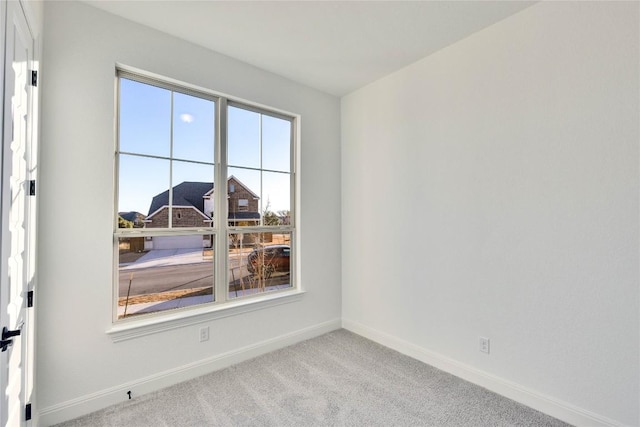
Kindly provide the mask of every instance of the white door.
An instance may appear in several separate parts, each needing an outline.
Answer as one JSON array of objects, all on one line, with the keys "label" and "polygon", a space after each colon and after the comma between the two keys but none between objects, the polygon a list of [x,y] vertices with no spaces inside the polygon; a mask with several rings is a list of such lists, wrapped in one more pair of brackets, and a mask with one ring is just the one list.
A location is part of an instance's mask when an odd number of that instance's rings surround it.
[{"label": "white door", "polygon": [[9,426],[27,425],[28,412],[26,408],[32,397],[33,385],[33,309],[27,310],[28,292],[34,285],[34,228],[35,199],[30,196],[30,180],[35,178],[36,164],[35,143],[32,147],[32,101],[34,92],[32,87],[33,53],[33,40],[20,1],[2,1],[2,27],[5,51],[3,69],[4,78],[2,118],[1,207],[2,225],[0,275],[0,328],[7,328],[3,338],[3,350],[0,354],[0,384],[2,392],[0,400],[0,425]]}]

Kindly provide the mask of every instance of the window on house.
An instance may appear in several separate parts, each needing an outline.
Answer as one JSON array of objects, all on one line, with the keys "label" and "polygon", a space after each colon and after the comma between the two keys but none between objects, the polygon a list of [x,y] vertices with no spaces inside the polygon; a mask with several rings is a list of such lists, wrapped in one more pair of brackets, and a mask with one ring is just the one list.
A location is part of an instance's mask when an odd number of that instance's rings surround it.
[{"label": "window on house", "polygon": [[[205,90],[199,90],[123,71],[118,71],[118,141],[116,153],[117,193],[114,233],[114,252],[116,260],[117,319],[205,304],[222,304],[238,298],[255,298],[263,293],[293,288],[293,262],[289,262],[294,243],[295,229],[291,214],[294,185],[294,117],[240,103]],[[122,213],[142,218],[138,227],[123,226]],[[237,209],[232,209],[231,198],[237,199]]]}]

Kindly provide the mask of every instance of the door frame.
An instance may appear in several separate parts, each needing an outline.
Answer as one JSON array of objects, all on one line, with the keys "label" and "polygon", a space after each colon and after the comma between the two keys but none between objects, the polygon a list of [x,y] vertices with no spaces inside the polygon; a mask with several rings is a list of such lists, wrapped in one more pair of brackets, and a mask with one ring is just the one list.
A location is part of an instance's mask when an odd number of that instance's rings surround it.
[{"label": "door frame", "polygon": [[[19,393],[19,422],[21,426],[37,425],[37,413],[35,409],[35,310],[27,307],[28,291],[34,291],[36,286],[36,244],[37,208],[35,196],[29,196],[29,181],[36,179],[38,162],[39,106],[39,92],[36,86],[27,85],[27,117],[24,153],[25,165],[24,187],[21,193],[24,198],[24,249],[22,253],[23,271],[21,294],[23,305],[23,323],[20,336],[14,339],[15,351],[20,351]],[[11,101],[5,98],[14,94],[6,92],[7,43],[13,39],[6,32],[14,28],[13,17],[19,17],[27,46],[29,50],[26,67],[26,80],[30,81],[32,69],[38,73],[40,53],[40,41],[35,41],[41,32],[42,5],[34,5],[23,0],[15,1],[2,0],[0,6],[0,20],[2,27],[0,34],[0,52],[2,59],[0,69],[0,92],[2,96],[2,102],[0,106],[0,128],[2,144],[2,150],[0,158],[0,183],[4,194],[11,193],[10,183],[5,174],[11,172],[5,169],[5,162],[13,161],[4,157],[6,153],[11,153],[6,145],[11,143],[10,137],[5,138],[5,113],[9,114],[6,108],[11,108]],[[2,237],[0,249],[0,272],[3,286],[8,286],[8,278],[3,276],[8,273],[8,259],[11,255],[11,236],[8,227],[8,215],[11,207],[4,202],[0,204],[2,223]],[[2,357],[3,365],[0,375],[3,395],[7,395],[5,387],[11,376],[9,368],[3,363],[10,359]],[[8,402],[3,399],[0,404],[3,408],[1,422],[7,417]],[[26,420],[27,407],[30,403],[31,421]],[[1,316],[3,322],[8,318],[4,311]],[[4,301],[0,310],[7,310]],[[1,326],[15,327],[15,325],[2,324]]]}]

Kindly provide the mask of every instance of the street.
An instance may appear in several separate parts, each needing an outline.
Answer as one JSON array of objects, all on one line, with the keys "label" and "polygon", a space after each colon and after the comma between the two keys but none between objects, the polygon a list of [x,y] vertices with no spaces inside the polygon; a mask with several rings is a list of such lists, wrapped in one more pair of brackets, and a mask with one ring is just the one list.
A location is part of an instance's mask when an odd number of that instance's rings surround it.
[{"label": "street", "polygon": [[119,297],[126,297],[128,292],[129,282],[131,278],[131,287],[129,295],[132,296],[203,287],[210,287],[213,283],[213,263],[198,263],[134,269],[120,272],[119,283]]},{"label": "street", "polygon": [[[118,296],[121,298],[152,294],[187,289],[209,287],[213,286],[213,275],[214,271],[213,262],[205,262],[200,261],[179,264],[163,265],[148,265],[142,264],[137,269],[135,263],[119,270],[119,283]],[[243,253],[241,256],[231,256],[229,262],[229,290],[233,291],[243,286],[250,287],[250,275],[246,268],[246,257]],[[265,286],[287,283],[290,276],[281,274],[265,281]]]}]

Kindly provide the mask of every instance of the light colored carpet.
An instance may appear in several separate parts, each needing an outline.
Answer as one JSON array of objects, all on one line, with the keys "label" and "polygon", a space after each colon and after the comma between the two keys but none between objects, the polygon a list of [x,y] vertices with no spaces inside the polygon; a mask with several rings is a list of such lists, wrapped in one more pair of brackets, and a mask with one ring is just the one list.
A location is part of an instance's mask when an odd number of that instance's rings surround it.
[{"label": "light colored carpet", "polygon": [[148,395],[144,395],[61,425],[67,427],[136,426],[357,426],[567,426],[562,422],[361,337],[345,330],[338,330]]}]

